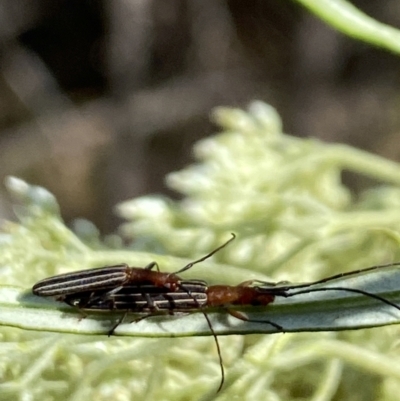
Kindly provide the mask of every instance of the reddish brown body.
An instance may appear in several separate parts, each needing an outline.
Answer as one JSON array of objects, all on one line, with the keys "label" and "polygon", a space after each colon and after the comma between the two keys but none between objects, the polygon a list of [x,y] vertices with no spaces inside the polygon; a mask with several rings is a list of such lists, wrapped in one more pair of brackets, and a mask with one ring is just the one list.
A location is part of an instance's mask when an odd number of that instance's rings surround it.
[{"label": "reddish brown body", "polygon": [[143,282],[150,283],[158,287],[164,287],[168,288],[172,291],[176,291],[180,286],[182,279],[177,275],[173,273],[165,273],[157,271],[153,271],[148,269],[138,268],[134,268],[126,267],[126,282],[122,285],[129,284],[135,284]]},{"label": "reddish brown body", "polygon": [[218,306],[241,305],[261,306],[266,305],[274,301],[275,296],[264,292],[260,292],[257,287],[249,287],[247,281],[237,286],[218,285],[210,286],[207,290],[207,306],[214,307]]}]

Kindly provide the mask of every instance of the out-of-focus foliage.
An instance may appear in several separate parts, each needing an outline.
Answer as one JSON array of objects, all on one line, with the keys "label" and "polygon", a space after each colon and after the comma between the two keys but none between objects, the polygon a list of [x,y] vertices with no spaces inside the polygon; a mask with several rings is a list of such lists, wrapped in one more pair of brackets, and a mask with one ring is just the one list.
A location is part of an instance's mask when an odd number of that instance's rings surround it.
[{"label": "out-of-focus foliage", "polygon": [[[257,98],[279,106],[287,131],[293,135],[349,144],[397,160],[400,153],[398,106],[398,60],[394,53],[397,44],[400,10],[395,0],[366,1],[313,0],[293,1],[260,0],[144,1],[53,1],[50,8],[47,0],[3,0],[0,4],[0,21],[5,21],[0,30],[0,182],[9,174],[47,188],[56,196],[67,224],[79,216],[95,223],[101,232],[113,233],[120,222],[112,214],[112,206],[121,201],[150,193],[172,194],[164,185],[164,175],[189,163],[192,144],[213,131],[208,117],[210,110],[222,104],[242,107]],[[358,176],[348,175],[345,180],[353,191],[363,189],[370,184]],[[0,190],[0,216],[11,218],[4,191]]]},{"label": "out-of-focus foliage", "polygon": [[394,53],[400,54],[400,31],[394,27],[381,23],[375,19],[370,17],[357,8],[351,2],[344,0],[295,0],[304,6],[310,11],[336,29],[351,37],[361,40],[378,47],[381,47]]}]

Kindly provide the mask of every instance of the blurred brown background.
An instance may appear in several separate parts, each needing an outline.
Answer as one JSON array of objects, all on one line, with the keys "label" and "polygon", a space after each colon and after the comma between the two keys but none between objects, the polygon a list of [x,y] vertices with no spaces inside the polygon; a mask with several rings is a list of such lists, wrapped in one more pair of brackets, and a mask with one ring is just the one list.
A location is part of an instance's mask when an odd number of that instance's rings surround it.
[{"label": "blurred brown background", "polygon": [[[77,217],[85,217],[95,222],[104,233],[112,232],[118,222],[111,209],[117,202],[148,193],[164,193],[170,196],[178,196],[165,188],[163,181],[165,173],[179,169],[192,160],[191,147],[195,141],[216,131],[209,120],[209,111],[218,104],[244,107],[254,99],[264,100],[277,108],[283,118],[286,132],[300,136],[310,136],[333,142],[344,142],[396,160],[400,159],[399,113],[400,93],[400,58],[343,36],[324,25],[295,2],[278,0],[127,0],[110,1],[70,0],[1,0],[0,5],[0,180],[11,174],[47,188],[57,196],[67,222]],[[354,4],[376,19],[400,28],[400,2],[396,0],[352,0]],[[0,215],[10,216],[10,205],[2,188],[0,200]],[[363,185],[362,180],[349,179],[355,189]]]}]

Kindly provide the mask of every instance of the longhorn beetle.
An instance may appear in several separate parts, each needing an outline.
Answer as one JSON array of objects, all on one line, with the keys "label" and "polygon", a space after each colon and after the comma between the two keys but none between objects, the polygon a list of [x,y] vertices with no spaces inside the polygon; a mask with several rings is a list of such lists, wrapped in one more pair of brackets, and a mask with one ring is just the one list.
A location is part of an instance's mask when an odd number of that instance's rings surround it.
[{"label": "longhorn beetle", "polygon": [[[101,312],[120,311],[125,313],[107,334],[112,335],[117,327],[121,324],[127,313],[146,313],[135,322],[155,315],[182,312],[202,311],[216,343],[221,369],[221,380],[218,391],[222,388],[225,376],[221,352],[217,337],[207,313],[209,308],[221,308],[239,320],[249,321],[246,315],[234,309],[235,306],[266,306],[274,301],[277,296],[287,298],[306,293],[333,291],[344,291],[361,294],[384,303],[400,310],[398,305],[376,294],[355,288],[337,286],[318,288],[309,288],[315,285],[327,283],[341,278],[396,265],[396,264],[381,265],[338,274],[309,283],[293,284],[286,282],[273,283],[256,280],[245,281],[235,286],[227,285],[214,285],[208,286],[206,282],[199,280],[184,280],[177,275],[210,257],[234,240],[236,235],[232,234],[232,238],[205,256],[188,264],[174,273],[165,273],[151,269],[158,266],[156,262],[152,262],[144,268],[130,267],[124,264],[86,270],[54,276],[40,281],[34,285],[32,290],[34,294],[47,297],[51,296],[70,305],[84,310]],[[274,326],[279,333],[285,329],[271,321],[261,321]]]}]

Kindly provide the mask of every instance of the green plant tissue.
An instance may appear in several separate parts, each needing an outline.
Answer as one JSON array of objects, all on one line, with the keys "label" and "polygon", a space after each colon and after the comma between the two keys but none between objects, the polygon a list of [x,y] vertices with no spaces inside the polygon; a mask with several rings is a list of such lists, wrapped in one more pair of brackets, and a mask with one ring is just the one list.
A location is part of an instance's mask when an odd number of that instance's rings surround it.
[{"label": "green plant tissue", "polygon": [[[400,260],[400,165],[377,156],[343,145],[323,143],[317,140],[296,138],[283,133],[281,120],[275,109],[261,102],[253,102],[247,111],[219,107],[212,117],[222,128],[221,132],[196,144],[194,151],[197,163],[167,177],[167,185],[182,194],[181,202],[150,195],[118,204],[117,211],[126,221],[112,241],[101,241],[95,228],[88,222],[80,222],[75,233],[63,224],[55,198],[43,188],[34,187],[16,178],[7,178],[6,186],[16,202],[15,211],[20,223],[5,222],[0,235],[0,302],[4,311],[9,308],[17,323],[0,326],[0,400],[22,399],[37,400],[204,400],[208,399],[297,400],[394,400],[400,386],[400,358],[397,340],[400,325],[365,330],[315,333],[296,333],[219,337],[227,379],[221,393],[215,394],[220,378],[220,369],[213,337],[163,338],[109,337],[94,330],[91,335],[83,335],[79,328],[89,324],[76,313],[66,322],[77,329],[44,331],[31,315],[24,315],[24,305],[6,300],[6,295],[27,291],[38,280],[58,273],[125,262],[134,266],[144,266],[156,259],[163,271],[176,271],[189,261],[206,254],[227,240],[233,231],[237,236],[236,240],[210,260],[184,273],[185,277],[204,279],[212,283],[237,284],[248,279],[302,282],[314,280],[337,273]],[[343,170],[373,178],[377,185],[356,196],[341,182]],[[42,310],[61,322],[69,308],[50,304]],[[122,240],[131,242],[128,248],[115,248]],[[24,317],[30,320],[30,330],[22,329]],[[36,301],[26,295],[34,307]]]}]

